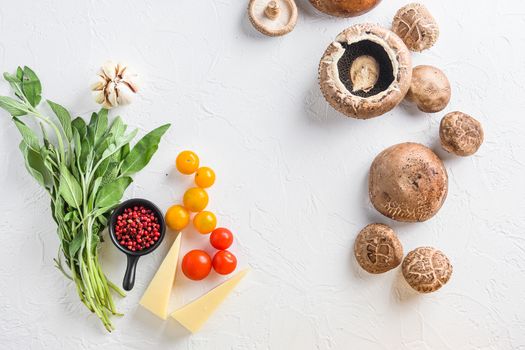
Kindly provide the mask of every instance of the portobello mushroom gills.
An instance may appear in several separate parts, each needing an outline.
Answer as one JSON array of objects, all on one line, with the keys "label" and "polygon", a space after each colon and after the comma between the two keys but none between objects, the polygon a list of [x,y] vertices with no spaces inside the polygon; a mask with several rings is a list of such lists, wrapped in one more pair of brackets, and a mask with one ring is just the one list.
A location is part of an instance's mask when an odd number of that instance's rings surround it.
[{"label": "portobello mushroom gills", "polygon": [[[345,85],[345,87],[355,95],[362,97],[368,97],[373,96],[387,89],[395,79],[392,64],[388,54],[382,46],[370,40],[364,40],[349,44],[345,42],[340,43],[344,50],[344,53],[337,63],[340,81]],[[355,84],[350,71],[356,61],[361,57],[371,57],[376,63],[379,70],[377,73],[377,79],[370,89],[355,88]],[[375,67],[370,67],[371,70],[375,70]]]}]

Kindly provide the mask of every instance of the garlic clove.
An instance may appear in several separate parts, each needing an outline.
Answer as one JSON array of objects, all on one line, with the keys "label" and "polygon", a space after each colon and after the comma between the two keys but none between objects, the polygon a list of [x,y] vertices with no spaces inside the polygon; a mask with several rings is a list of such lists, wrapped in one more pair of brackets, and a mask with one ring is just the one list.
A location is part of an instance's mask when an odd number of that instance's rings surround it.
[{"label": "garlic clove", "polygon": [[119,105],[125,105],[131,103],[132,99],[132,95],[135,93],[125,84],[120,84],[118,90],[117,89],[118,92],[117,101]]},{"label": "garlic clove", "polygon": [[106,109],[110,109],[114,107],[114,106],[110,104],[107,100],[104,100],[103,104],[102,102],[102,107]]},{"label": "garlic clove", "polygon": [[117,106],[118,105],[117,98],[117,87],[116,83],[112,82],[109,82],[106,88],[106,99],[109,104],[113,106]]},{"label": "garlic clove", "polygon": [[122,77],[122,76],[126,69],[126,65],[122,63],[117,63],[115,69],[115,73],[117,77]]},{"label": "garlic clove", "polygon": [[138,90],[138,74],[137,74],[128,68],[123,72],[121,82],[129,87],[130,88],[132,92],[136,93]]},{"label": "garlic clove", "polygon": [[111,80],[115,79],[117,71],[117,66],[114,62],[110,61],[108,61],[103,65],[101,69],[105,76],[110,80]]},{"label": "garlic clove", "polygon": [[95,93],[95,99],[96,103],[101,104],[103,104],[105,100],[105,96],[103,91],[102,91]]},{"label": "garlic clove", "polygon": [[120,82],[122,83],[122,85],[126,86],[131,92],[136,93],[138,92],[138,87],[135,80],[124,80]]},{"label": "garlic clove", "polygon": [[102,91],[104,88],[106,84],[106,80],[103,76],[99,75],[97,76],[98,80],[96,82],[91,85],[91,90],[94,91]]}]

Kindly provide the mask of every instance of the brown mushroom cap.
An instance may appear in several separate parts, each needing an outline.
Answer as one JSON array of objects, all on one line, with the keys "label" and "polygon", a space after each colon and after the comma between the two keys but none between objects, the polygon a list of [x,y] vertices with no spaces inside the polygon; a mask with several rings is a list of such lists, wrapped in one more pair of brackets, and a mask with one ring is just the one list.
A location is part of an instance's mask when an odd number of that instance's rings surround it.
[{"label": "brown mushroom cap", "polygon": [[[379,26],[371,24],[357,24],[345,30],[337,36],[335,41],[329,45],[320,62],[319,69],[319,79],[320,87],[325,98],[336,110],[348,116],[361,119],[367,119],[381,115],[389,111],[399,104],[406,94],[410,85],[412,73],[410,52],[400,38],[392,32]],[[352,67],[357,59],[368,56],[373,59],[362,60],[363,65],[359,65],[359,71],[357,75],[352,75]],[[363,78],[367,84],[363,84],[360,90],[355,91],[355,87],[361,83],[351,80],[356,77]],[[376,74],[375,84],[371,87],[367,85]]]},{"label": "brown mushroom cap", "polygon": [[446,114],[444,118],[441,120],[439,132],[442,146],[445,150],[460,156],[469,156],[477,152],[484,139],[484,132],[481,123],[472,117],[462,112],[457,111]]},{"label": "brown mushroom cap", "polygon": [[361,230],[356,239],[354,246],[354,253],[357,261],[362,268],[368,272],[374,274],[384,273],[396,267],[401,263],[403,256],[403,249],[401,243],[393,230],[387,225],[375,223],[367,226]]},{"label": "brown mushroom cap", "polygon": [[381,2],[381,0],[310,0],[310,3],[320,11],[333,16],[342,17],[351,17],[358,16],[367,12],[371,10]]},{"label": "brown mushroom cap", "polygon": [[420,52],[433,46],[439,37],[439,28],[434,18],[424,5],[417,3],[411,3],[399,9],[394,18],[392,26],[392,30],[402,39],[410,50]]},{"label": "brown mushroom cap", "polygon": [[374,160],[371,166],[369,176],[369,196],[374,207],[382,214],[394,220],[405,222],[420,222],[428,220],[436,214],[446,199],[448,188],[448,178],[446,170],[442,161],[432,150],[420,144],[414,143],[402,143],[390,147],[381,152]]},{"label": "brown mushroom cap", "polygon": [[402,264],[402,272],[405,279],[413,289],[421,293],[430,293],[439,289],[448,282],[452,274],[453,268],[448,258],[440,251],[431,247],[419,247],[407,254]]},{"label": "brown mushroom cap", "polygon": [[248,12],[249,18],[253,26],[261,33],[270,36],[281,36],[291,32],[294,28],[297,21],[298,11],[294,0],[250,0],[248,7]]},{"label": "brown mushroom cap", "polygon": [[421,111],[428,113],[435,113],[444,109],[449,103],[451,96],[451,88],[447,77],[441,70],[435,67],[426,65],[421,65],[414,68],[412,74],[412,80],[406,97],[409,101],[414,102]]}]

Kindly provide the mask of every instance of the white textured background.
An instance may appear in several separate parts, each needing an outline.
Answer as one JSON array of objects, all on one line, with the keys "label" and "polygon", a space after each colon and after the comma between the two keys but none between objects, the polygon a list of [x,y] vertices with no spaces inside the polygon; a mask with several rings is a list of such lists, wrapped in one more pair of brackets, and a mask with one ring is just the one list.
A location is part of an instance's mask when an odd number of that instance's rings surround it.
[{"label": "white textured background", "polygon": [[[45,96],[68,107],[73,113],[86,116],[96,107],[87,88],[99,66],[108,59],[125,60],[142,74],[141,95],[131,106],[116,111],[143,132],[168,121],[173,124],[152,162],[137,178],[126,196],[145,196],[165,208],[178,201],[191,180],[177,174],[173,165],[177,152],[187,148],[197,151],[203,163],[216,169],[218,181],[211,191],[210,208],[218,213],[220,224],[230,227],[238,238],[232,250],[238,255],[241,266],[251,265],[253,271],[198,335],[191,336],[174,321],[162,322],[136,306],[138,299],[166,251],[168,245],[140,261],[136,288],[117,304],[126,317],[115,319],[117,330],[109,335],[77,299],[75,290],[52,265],[58,245],[46,195],[25,171],[18,149],[19,135],[5,113],[0,114],[0,349],[364,349],[525,349],[525,116],[525,2],[518,0],[496,1],[424,1],[440,23],[441,37],[433,49],[414,56],[414,64],[433,64],[444,70],[452,83],[453,96],[447,111],[462,110],[478,118],[485,126],[486,142],[475,156],[462,159],[444,154],[438,147],[438,125],[443,113],[427,116],[405,103],[385,116],[367,121],[347,119],[332,110],[322,98],[317,83],[317,65],[322,53],[337,33],[352,24],[369,20],[389,27],[393,14],[406,0],[386,0],[372,12],[355,19],[335,19],[316,12],[306,0],[299,0],[299,21],[294,32],[282,38],[265,38],[253,29],[246,18],[246,0],[108,1],[3,1],[0,10],[0,69],[13,72],[18,64],[33,66],[43,82]],[[380,216],[369,204],[366,181],[368,168],[374,156],[388,145],[413,140],[433,147],[444,158],[450,178],[449,197],[436,218],[421,224],[398,224]],[[454,273],[449,284],[434,295],[417,295],[406,288],[398,270],[374,277],[359,269],[352,255],[353,239],[364,225],[376,221],[391,224],[398,232],[406,252],[418,246],[431,245],[442,249],[454,263]],[[220,281],[216,276],[196,284],[179,277],[173,300],[174,309],[204,292]],[[102,246],[103,266],[113,280],[120,283],[124,268],[124,257],[108,242]],[[184,249],[207,246],[206,239],[188,230]],[[7,84],[1,83],[0,93],[7,94]]]}]

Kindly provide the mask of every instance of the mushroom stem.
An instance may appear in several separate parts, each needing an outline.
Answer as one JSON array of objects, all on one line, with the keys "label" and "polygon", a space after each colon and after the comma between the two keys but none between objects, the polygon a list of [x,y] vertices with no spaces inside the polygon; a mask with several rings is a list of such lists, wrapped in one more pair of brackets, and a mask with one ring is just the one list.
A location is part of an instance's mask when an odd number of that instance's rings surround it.
[{"label": "mushroom stem", "polygon": [[269,19],[274,20],[279,16],[281,10],[279,4],[275,1],[273,0],[268,3],[264,13]]},{"label": "mushroom stem", "polygon": [[380,69],[379,64],[372,56],[367,55],[363,55],[354,60],[351,66],[350,71],[350,78],[353,84],[353,92],[359,91],[363,91],[366,93],[373,89],[378,80],[379,76]]}]

